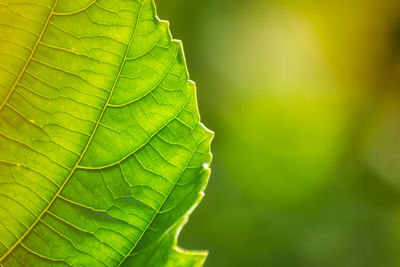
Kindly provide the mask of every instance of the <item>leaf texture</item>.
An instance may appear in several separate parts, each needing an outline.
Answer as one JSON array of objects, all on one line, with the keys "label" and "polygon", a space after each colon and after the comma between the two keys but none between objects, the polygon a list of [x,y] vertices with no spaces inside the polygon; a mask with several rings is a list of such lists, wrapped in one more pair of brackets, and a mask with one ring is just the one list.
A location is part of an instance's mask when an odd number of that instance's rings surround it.
[{"label": "leaf texture", "polygon": [[199,121],[194,84],[189,79],[181,43],[171,38],[168,23],[157,18],[153,0],[0,0],[0,266],[201,266],[206,256],[204,252],[184,251],[176,246],[176,237],[190,212],[202,197],[209,175],[211,133]]}]

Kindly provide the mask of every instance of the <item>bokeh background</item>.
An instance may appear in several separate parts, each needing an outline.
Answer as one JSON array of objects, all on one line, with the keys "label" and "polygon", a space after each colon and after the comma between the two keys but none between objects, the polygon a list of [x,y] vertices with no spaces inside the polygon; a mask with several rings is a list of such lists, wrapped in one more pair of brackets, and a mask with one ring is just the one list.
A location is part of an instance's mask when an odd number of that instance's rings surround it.
[{"label": "bokeh background", "polygon": [[191,77],[197,83],[200,112],[205,125],[216,132],[213,147],[212,176],[204,199],[183,231],[179,243],[186,248],[210,250],[205,267],[235,266],[308,267],[400,267],[400,1],[396,0],[214,0],[157,0],[159,18],[170,20],[172,32],[175,38],[183,40]]}]

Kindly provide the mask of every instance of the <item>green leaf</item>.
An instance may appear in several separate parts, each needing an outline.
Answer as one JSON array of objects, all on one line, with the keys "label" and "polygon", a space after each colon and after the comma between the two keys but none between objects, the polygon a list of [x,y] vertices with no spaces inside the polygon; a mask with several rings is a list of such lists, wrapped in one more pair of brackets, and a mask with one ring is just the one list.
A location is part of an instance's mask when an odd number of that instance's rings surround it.
[{"label": "green leaf", "polygon": [[172,39],[166,22],[156,18],[154,2],[147,0],[0,0],[0,266],[201,266],[206,256],[204,252],[192,252],[179,249],[176,245],[176,237],[186,218],[202,197],[209,175],[211,133],[199,121],[194,84],[189,79],[181,43]]}]

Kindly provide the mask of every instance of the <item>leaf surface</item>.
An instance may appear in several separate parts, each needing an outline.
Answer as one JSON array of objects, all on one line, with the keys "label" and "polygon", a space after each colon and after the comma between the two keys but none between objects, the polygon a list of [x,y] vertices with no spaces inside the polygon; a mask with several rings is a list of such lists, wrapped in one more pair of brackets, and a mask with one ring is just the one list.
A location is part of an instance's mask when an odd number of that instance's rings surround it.
[{"label": "leaf surface", "polygon": [[160,21],[155,14],[155,6],[153,0],[0,0],[0,265],[7,266],[201,266],[206,256],[203,252],[184,251],[176,246],[176,236],[193,207],[200,201],[209,176],[211,134],[199,121],[194,84],[189,79],[181,43],[171,38],[167,22]]}]

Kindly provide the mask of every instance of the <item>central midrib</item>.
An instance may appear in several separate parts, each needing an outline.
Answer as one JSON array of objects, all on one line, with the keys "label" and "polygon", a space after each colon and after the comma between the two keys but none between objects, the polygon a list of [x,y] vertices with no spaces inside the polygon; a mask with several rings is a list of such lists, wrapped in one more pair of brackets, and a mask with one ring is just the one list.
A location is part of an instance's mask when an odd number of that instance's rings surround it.
[{"label": "central midrib", "polygon": [[[119,70],[112,87],[109,93],[107,100],[104,105],[102,109],[101,113],[89,138],[79,158],[71,170],[68,176],[45,208],[41,213],[31,225],[25,232],[8,250],[0,259],[0,264],[24,239],[33,229],[42,218],[52,205],[59,195],[74,173],[84,156],[96,132],[101,120],[110,101],[116,86],[118,82],[123,68],[125,64],[128,53],[136,34],[140,18],[144,4],[148,0],[144,0],[141,4],[134,27],[134,30],[128,44]],[[57,4],[57,0],[56,0],[55,4],[49,17],[46,23],[48,23]],[[1,109],[3,105],[0,108]]]}]

